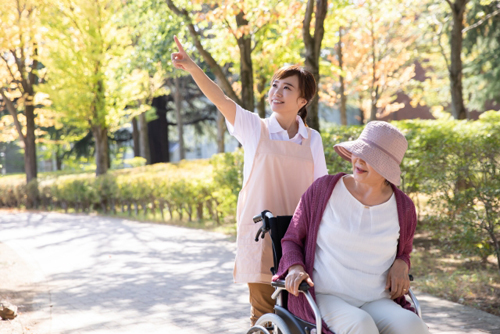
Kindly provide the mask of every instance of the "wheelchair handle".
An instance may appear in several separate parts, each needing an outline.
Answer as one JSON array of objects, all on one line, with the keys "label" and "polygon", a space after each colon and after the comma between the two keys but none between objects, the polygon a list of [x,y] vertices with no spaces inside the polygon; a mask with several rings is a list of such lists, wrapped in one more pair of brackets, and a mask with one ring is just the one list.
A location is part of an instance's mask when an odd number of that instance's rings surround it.
[{"label": "wheelchair handle", "polygon": [[[274,281],[270,284],[274,287],[279,288],[285,288],[285,280],[280,280]],[[299,286],[299,291],[306,292],[310,287],[310,286],[307,282],[303,281]]]},{"label": "wheelchair handle", "polygon": [[[307,282],[302,282],[299,286],[299,292],[304,294],[315,316],[316,324],[316,333],[322,333],[322,320],[320,311],[310,292],[308,291],[310,287]],[[276,289],[272,296],[271,295],[272,299],[277,300],[278,296],[282,291],[286,291],[285,286],[285,280],[278,280],[271,283],[272,286],[276,288]]]},{"label": "wheelchair handle", "polygon": [[264,222],[257,232],[255,239],[256,243],[257,242],[259,241],[259,237],[264,238],[266,233],[270,231],[270,222],[269,224],[270,219],[275,219],[274,215],[269,211],[265,210],[261,212],[261,214],[254,216],[253,219],[254,223],[258,223],[262,221]]}]

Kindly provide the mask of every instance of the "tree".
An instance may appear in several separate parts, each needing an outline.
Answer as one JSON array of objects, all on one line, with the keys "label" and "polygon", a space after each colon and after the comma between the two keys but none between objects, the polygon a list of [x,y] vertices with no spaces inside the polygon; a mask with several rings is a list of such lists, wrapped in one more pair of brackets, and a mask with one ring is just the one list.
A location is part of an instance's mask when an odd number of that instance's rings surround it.
[{"label": "tree", "polygon": [[295,64],[304,63],[301,55],[303,48],[303,44],[301,32],[302,28],[303,6],[299,1],[279,2],[275,7],[275,11],[273,18],[266,19],[268,23],[260,27],[257,34],[253,36],[255,42],[255,46],[252,55],[254,63],[259,65],[254,67],[254,72],[255,80],[254,89],[256,97],[256,108],[260,117],[265,119],[267,102],[266,98],[272,76],[277,70],[286,64]]},{"label": "tree", "polygon": [[500,1],[474,1],[471,8],[468,12],[466,21],[468,25],[463,29],[464,39],[464,54],[467,61],[467,65],[464,69],[464,89],[469,99],[468,107],[472,109],[483,110],[486,108],[488,103],[495,102],[500,105],[500,59],[497,55],[500,54]]},{"label": "tree", "polygon": [[69,124],[91,130],[95,140],[96,175],[106,174],[109,165],[108,156],[108,133],[112,127],[119,125],[126,105],[135,98],[124,94],[122,87],[127,83],[127,78],[114,77],[123,63],[119,60],[131,49],[127,30],[116,25],[121,4],[120,0],[94,0],[90,1],[80,0],[61,0],[45,14],[51,42],[48,46],[49,52],[45,62],[49,71],[48,82],[43,88],[50,96],[54,107]]},{"label": "tree", "polygon": [[[148,118],[148,131],[154,131],[148,134],[150,141],[151,155],[157,157],[151,162],[159,162],[160,156],[167,162],[168,158],[169,134],[177,133],[177,141],[181,144],[181,156],[183,156],[183,135],[185,126],[194,126],[199,134],[210,128],[202,125],[213,121],[217,112],[215,108],[208,103],[197,88],[193,89],[194,83],[190,77],[177,77],[172,67],[169,55],[173,52],[173,35],[183,36],[182,27],[184,23],[181,18],[171,12],[164,0],[145,0],[129,2],[125,8],[122,24],[131,30],[134,50],[128,61],[128,69],[140,68],[149,74],[149,82],[158,89],[161,87],[162,93],[156,93],[152,104],[156,110],[157,119]],[[179,96],[175,87],[176,80],[181,88]],[[151,104],[149,98],[141,102],[145,105]],[[177,128],[173,131],[169,131],[172,126]],[[175,114],[175,118],[167,116]],[[202,62],[201,67],[207,67]],[[154,151],[163,153],[153,154]],[[168,20],[164,19],[167,14]],[[137,113],[133,112],[131,116]]]},{"label": "tree", "polygon": [[[35,122],[36,115],[35,106],[35,87],[39,82],[38,76],[40,47],[42,40],[40,18],[40,10],[41,2],[34,0],[7,0],[2,2],[3,7],[0,14],[0,96],[8,111],[16,130],[20,142],[24,149],[24,156],[26,179],[27,183],[37,178]],[[29,198],[28,205],[32,205],[34,198]]]},{"label": "tree", "polygon": [[[247,100],[243,100],[237,95],[230,82],[227,75],[219,64],[214,58],[210,52],[206,50],[201,41],[201,29],[197,28],[194,21],[193,14],[185,8],[178,7],[172,0],[166,0],[169,8],[176,15],[182,18],[187,27],[196,48],[203,59],[217,79],[219,83],[228,96],[245,109],[253,111],[254,100],[250,101],[248,97],[254,94],[245,92],[243,95],[247,97]],[[244,20],[242,20],[242,10],[239,10],[234,17],[239,16],[237,24],[246,25]],[[243,58],[243,64],[245,61],[245,55],[249,55],[247,50],[240,50],[240,59]],[[233,35],[244,40],[247,34],[247,33],[241,29],[239,35]],[[242,89],[246,91],[251,89],[253,93],[253,75],[252,78],[252,86],[245,85]],[[231,4],[222,7],[225,9],[230,9],[236,11],[232,8]],[[246,43],[242,43],[237,46],[244,48],[249,45]],[[226,12],[219,14],[216,10],[216,14],[223,15],[223,17]],[[233,6],[238,6],[235,2]],[[243,69],[244,65],[240,67]]]},{"label": "tree", "polygon": [[[305,49],[305,65],[312,73],[318,85],[320,81],[320,65],[319,61],[320,57],[321,45],[324,34],[324,23],[328,8],[328,0],[308,0],[307,3],[303,24],[302,32]],[[318,92],[317,91],[309,106],[308,110],[309,126],[314,129],[319,130],[318,106],[319,98]],[[311,34],[312,15],[314,14],[314,33]]]},{"label": "tree", "polygon": [[486,103],[499,99],[495,98],[499,90],[494,88],[498,82],[495,61],[498,52],[497,27],[499,20],[500,9],[498,1],[488,0],[458,1],[452,2],[429,0],[422,2],[419,19],[423,22],[418,44],[419,61],[425,70],[425,80],[420,83],[414,83],[411,96],[413,100],[427,104],[431,109],[436,117],[448,117],[448,113],[441,112],[450,108],[452,117],[464,119],[470,117],[463,104],[469,109],[484,110]]},{"label": "tree", "polygon": [[[260,116],[265,117],[265,93],[270,74],[276,70],[278,62],[290,60],[297,62],[299,53],[298,48],[292,47],[292,52],[288,49],[289,45],[282,45],[282,41],[291,41],[290,34],[294,31],[286,25],[291,22],[293,27],[297,27],[295,17],[290,15],[298,12],[301,4],[297,1],[269,1],[264,4],[256,0],[238,1],[234,0],[218,1],[198,1],[190,7],[182,7],[171,0],[167,0],[168,7],[186,24],[196,50],[215,77],[217,82],[228,96],[244,108],[251,111],[255,111],[255,91],[257,91],[257,104]],[[221,130],[226,130],[221,117],[218,122]],[[257,56],[259,66],[254,67],[255,60]],[[223,149],[223,143],[219,142],[219,149]],[[219,133],[218,138],[222,139],[223,135]],[[204,6],[195,6],[202,2]],[[272,45],[279,40],[278,45]],[[227,38],[228,34],[234,38]],[[289,53],[295,53],[292,57]]]},{"label": "tree", "polygon": [[[348,7],[343,13],[345,22],[342,31],[342,58],[339,57],[339,43],[337,42],[337,50],[325,50],[328,59],[332,63],[334,76],[330,78],[325,78],[322,93],[323,98],[331,104],[342,102],[342,94],[338,95],[343,83],[345,96],[352,96],[351,103],[357,104],[361,111],[360,120],[368,119],[374,120],[399,109],[401,105],[393,102],[395,94],[407,85],[413,76],[414,47],[418,34],[416,30],[416,13],[406,10],[404,2],[399,0],[388,0],[383,2],[367,1],[355,7]],[[336,83],[337,77],[342,84]],[[340,69],[340,59],[342,59],[342,65]]]},{"label": "tree", "polygon": [[456,0],[453,2],[446,0],[451,10],[452,16],[452,26],[450,34],[450,62],[447,61],[450,80],[451,102],[452,116],[457,119],[466,119],[467,117],[464,101],[462,79],[463,75],[462,70],[463,70],[462,55],[463,35],[462,31],[464,28],[464,15],[466,11],[469,0]]}]

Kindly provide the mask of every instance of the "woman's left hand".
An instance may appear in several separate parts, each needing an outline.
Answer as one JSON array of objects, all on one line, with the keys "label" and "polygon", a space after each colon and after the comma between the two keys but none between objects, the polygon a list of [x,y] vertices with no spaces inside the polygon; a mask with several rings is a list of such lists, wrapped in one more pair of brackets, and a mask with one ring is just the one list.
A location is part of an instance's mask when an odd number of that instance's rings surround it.
[{"label": "woman's left hand", "polygon": [[389,290],[391,299],[395,299],[408,293],[410,286],[409,276],[408,271],[408,267],[405,261],[400,259],[396,259],[393,264],[389,270],[386,283],[386,290]]}]

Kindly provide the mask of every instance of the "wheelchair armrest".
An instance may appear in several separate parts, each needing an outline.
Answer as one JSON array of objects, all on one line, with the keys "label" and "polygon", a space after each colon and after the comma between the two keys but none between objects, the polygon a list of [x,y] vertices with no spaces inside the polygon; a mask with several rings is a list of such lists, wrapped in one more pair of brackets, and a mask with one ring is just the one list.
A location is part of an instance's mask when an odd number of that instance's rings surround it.
[{"label": "wheelchair armrest", "polygon": [[[271,283],[272,286],[277,288],[281,288],[285,289],[285,280],[278,280]],[[306,292],[310,287],[310,286],[307,282],[303,281],[299,286],[299,291]]]}]

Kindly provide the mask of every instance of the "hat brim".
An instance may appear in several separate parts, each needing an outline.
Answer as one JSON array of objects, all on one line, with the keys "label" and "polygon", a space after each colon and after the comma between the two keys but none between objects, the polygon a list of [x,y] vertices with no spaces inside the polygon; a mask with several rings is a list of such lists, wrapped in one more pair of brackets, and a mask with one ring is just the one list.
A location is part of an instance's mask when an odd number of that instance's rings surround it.
[{"label": "hat brim", "polygon": [[401,183],[401,170],[399,164],[389,155],[380,149],[362,140],[358,139],[353,141],[344,142],[334,145],[334,148],[337,154],[344,159],[350,162],[353,154],[367,162],[377,173],[393,184],[399,186]]}]

